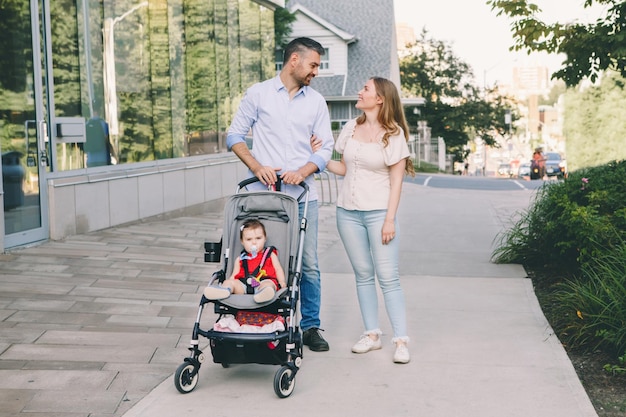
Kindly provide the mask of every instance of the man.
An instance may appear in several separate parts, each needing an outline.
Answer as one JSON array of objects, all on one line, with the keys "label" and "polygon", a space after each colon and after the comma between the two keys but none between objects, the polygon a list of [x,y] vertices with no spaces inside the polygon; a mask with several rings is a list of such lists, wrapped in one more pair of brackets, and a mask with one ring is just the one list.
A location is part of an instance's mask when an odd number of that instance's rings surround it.
[{"label": "man", "polygon": [[[296,38],[285,47],[283,67],[279,75],[271,79],[254,85],[247,90],[228,132],[227,145],[260,181],[248,188],[264,188],[275,183],[279,175],[283,183],[283,191],[297,198],[303,190],[297,185],[304,181],[308,184],[310,190],[307,214],[308,224],[303,250],[301,292],[301,318],[300,326],[303,331],[303,343],[313,351],[329,351],[329,345],[320,333],[321,282],[317,254],[318,217],[317,194],[313,173],[324,170],[331,156],[334,145],[327,105],[323,97],[309,86],[311,79],[317,75],[324,49],[318,42],[308,38]],[[251,128],[253,139],[253,148],[251,153],[246,144],[245,138]],[[310,142],[314,139],[322,141],[321,148],[312,154]],[[299,203],[299,216],[303,217],[304,203]]]}]

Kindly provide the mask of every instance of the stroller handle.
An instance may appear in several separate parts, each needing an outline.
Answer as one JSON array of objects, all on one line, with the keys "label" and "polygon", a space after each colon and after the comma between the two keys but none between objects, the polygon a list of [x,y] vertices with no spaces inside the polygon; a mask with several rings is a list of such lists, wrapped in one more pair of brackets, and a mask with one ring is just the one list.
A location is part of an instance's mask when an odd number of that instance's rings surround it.
[{"label": "stroller handle", "polygon": [[[249,185],[260,181],[258,178],[253,176],[253,177],[243,180],[238,183],[238,191],[243,188]],[[307,183],[303,181],[296,185],[303,187],[303,191],[297,199],[297,201],[301,201],[304,196],[309,192],[309,187]],[[276,183],[275,182],[276,191],[281,191],[282,184],[282,180],[279,176]]]}]

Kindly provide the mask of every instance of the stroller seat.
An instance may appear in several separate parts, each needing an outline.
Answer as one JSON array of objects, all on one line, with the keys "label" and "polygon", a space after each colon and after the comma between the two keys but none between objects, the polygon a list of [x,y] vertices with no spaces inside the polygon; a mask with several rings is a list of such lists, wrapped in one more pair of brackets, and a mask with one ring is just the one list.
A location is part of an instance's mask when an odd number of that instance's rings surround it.
[{"label": "stroller seat", "polygon": [[256,310],[272,304],[278,300],[285,297],[288,293],[288,288],[282,288],[276,292],[272,299],[263,303],[259,303],[255,302],[251,294],[232,294],[227,298],[217,301],[210,300],[211,302],[225,305],[225,306],[233,308],[237,310]]}]

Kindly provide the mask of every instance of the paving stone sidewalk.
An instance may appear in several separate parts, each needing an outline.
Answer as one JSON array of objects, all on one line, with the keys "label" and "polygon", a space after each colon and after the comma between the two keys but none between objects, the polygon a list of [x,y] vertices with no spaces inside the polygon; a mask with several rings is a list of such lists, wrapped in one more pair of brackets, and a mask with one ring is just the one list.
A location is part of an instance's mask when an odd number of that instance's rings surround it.
[{"label": "paving stone sidewalk", "polygon": [[[170,378],[187,351],[201,291],[217,265],[204,263],[203,242],[220,240],[223,214],[221,208],[199,215],[132,224],[0,254],[0,417],[171,417],[187,412],[198,414],[206,410],[208,394],[218,392],[222,415],[277,415],[290,400],[302,416],[315,415],[302,410],[314,409],[328,416],[348,415],[365,404],[365,415],[378,415],[392,409],[392,415],[456,416],[592,417],[596,415],[558,341],[551,336],[520,266],[495,266],[487,258],[495,233],[528,198],[527,194],[449,193],[412,184],[405,187],[400,216],[404,242],[401,253],[403,280],[408,298],[414,360],[405,369],[392,366],[387,346],[380,354],[355,358],[348,350],[360,330],[349,263],[336,231],[334,205],[320,206],[319,252],[324,284],[323,320],[332,350],[325,355],[306,351],[305,363],[292,399],[278,400],[272,393],[270,370],[241,366],[228,375],[218,366],[202,371],[198,390],[184,396],[177,393]],[[265,407],[227,412],[233,385],[248,384]],[[230,385],[219,385],[208,371],[230,378]],[[315,400],[318,407],[301,407]]]}]

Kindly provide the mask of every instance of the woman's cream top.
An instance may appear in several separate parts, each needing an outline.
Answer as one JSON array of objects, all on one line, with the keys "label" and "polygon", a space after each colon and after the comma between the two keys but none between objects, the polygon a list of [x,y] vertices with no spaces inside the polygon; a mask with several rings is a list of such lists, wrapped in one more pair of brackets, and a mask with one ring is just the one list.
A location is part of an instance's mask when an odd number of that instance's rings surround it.
[{"label": "woman's cream top", "polygon": [[343,159],[346,166],[346,172],[341,190],[338,196],[337,206],[347,210],[357,210],[366,211],[387,209],[390,192],[390,167],[411,155],[402,130],[400,129],[401,134],[389,137],[387,146],[383,147],[382,135],[374,142],[368,143],[359,141],[354,138],[356,120],[352,119],[344,126],[335,144],[335,150],[343,155]]}]

